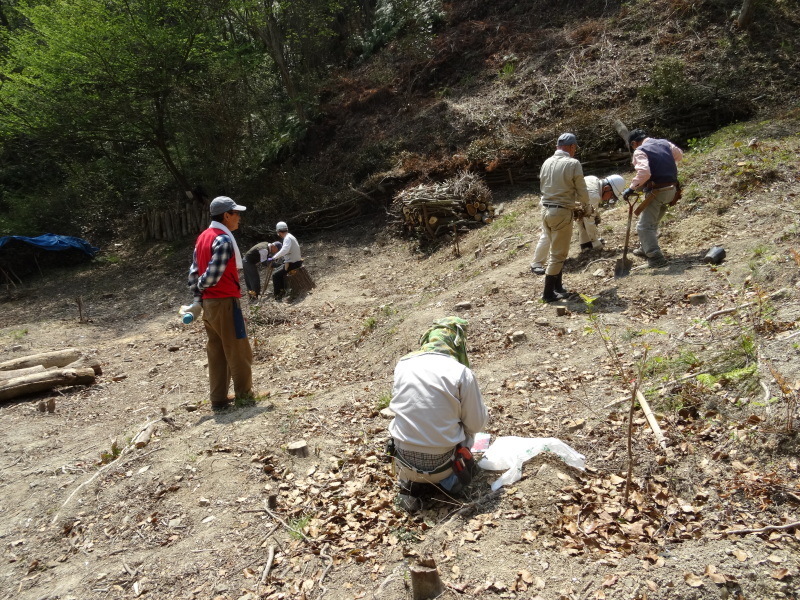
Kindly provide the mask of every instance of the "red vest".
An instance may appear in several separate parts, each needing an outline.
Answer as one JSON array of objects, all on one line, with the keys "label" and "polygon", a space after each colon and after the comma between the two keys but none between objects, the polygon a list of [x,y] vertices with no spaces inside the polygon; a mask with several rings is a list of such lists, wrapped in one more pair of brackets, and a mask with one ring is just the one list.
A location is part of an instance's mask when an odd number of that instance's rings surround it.
[{"label": "red vest", "polygon": [[[202,294],[203,299],[214,298],[241,297],[241,294],[238,271],[236,267],[235,255],[232,255],[225,268],[223,275],[217,284],[204,290]],[[216,237],[227,233],[222,230],[214,228],[208,228],[198,237],[195,249],[198,272],[201,276],[205,272],[212,257],[212,245]]]}]

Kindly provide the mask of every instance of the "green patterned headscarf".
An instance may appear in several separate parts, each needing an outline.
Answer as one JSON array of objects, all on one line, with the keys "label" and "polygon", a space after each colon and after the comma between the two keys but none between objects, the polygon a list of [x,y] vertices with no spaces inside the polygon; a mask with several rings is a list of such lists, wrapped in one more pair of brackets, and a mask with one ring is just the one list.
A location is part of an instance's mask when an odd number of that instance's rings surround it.
[{"label": "green patterned headscarf", "polygon": [[407,357],[429,352],[434,352],[449,355],[465,366],[469,368],[469,360],[467,355],[466,340],[468,321],[458,317],[451,316],[435,320],[432,327],[420,338],[420,349],[405,356]]}]

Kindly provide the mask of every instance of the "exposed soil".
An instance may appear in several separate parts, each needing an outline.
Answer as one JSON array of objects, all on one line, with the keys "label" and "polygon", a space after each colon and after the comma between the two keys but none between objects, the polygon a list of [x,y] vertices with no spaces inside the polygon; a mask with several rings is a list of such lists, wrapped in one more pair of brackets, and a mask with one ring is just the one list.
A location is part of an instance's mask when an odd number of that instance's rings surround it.
[{"label": "exposed soil", "polygon": [[[419,556],[432,556],[448,586],[445,597],[744,599],[797,598],[800,528],[787,527],[758,534],[725,534],[725,530],[788,525],[799,521],[796,391],[781,391],[777,377],[796,389],[800,374],[798,285],[800,190],[796,163],[800,141],[796,115],[743,127],[712,151],[688,154],[683,174],[691,182],[684,200],[668,217],[661,240],[672,262],[654,271],[639,262],[629,277],[613,279],[613,264],[620,256],[627,212],[620,205],[603,211],[605,246],[601,254],[569,259],[565,284],[594,299],[593,322],[583,300],[571,300],[563,317],[538,300],[543,281],[528,271],[539,220],[535,189],[520,186],[493,191],[504,216],[457,241],[426,251],[375,222],[301,242],[317,289],[288,305],[265,301],[249,308],[257,387],[265,396],[256,404],[213,414],[208,406],[203,325],[179,325],[176,310],[187,301],[183,284],[193,245],[140,247],[124,241],[104,251],[106,261],[68,270],[51,270],[9,291],[3,301],[0,360],[72,345],[100,358],[104,371],[94,386],[66,388],[0,406],[2,428],[0,534],[2,553],[0,599],[410,597],[408,566]],[[490,434],[559,438],[586,456],[587,471],[580,472],[545,454],[525,464],[522,480],[491,495],[489,485],[500,473],[481,473],[464,504],[441,497],[413,516],[394,506],[395,484],[383,455],[387,421],[379,415],[380,401],[391,389],[393,367],[431,322],[468,300],[470,358],[491,411]],[[644,360],[642,384],[669,443],[661,450],[639,409],[633,414],[633,480],[627,504],[623,499],[627,465],[626,440],[630,388],[616,373]],[[149,446],[131,448],[133,435],[165,413]],[[714,243],[725,247],[728,259],[716,268],[700,260]],[[288,455],[286,444],[303,438],[313,450],[307,459]],[[57,402],[54,414],[37,412],[37,401],[52,396]],[[100,460],[115,441],[122,454],[103,467]],[[752,306],[717,318],[710,314],[750,302]],[[271,573],[261,582],[271,546],[275,551]],[[705,293],[707,304],[689,304],[689,293]],[[80,322],[75,298],[81,297],[88,322]],[[707,372],[717,378],[700,381],[686,374]],[[275,510],[264,509],[269,495],[277,495]]]}]

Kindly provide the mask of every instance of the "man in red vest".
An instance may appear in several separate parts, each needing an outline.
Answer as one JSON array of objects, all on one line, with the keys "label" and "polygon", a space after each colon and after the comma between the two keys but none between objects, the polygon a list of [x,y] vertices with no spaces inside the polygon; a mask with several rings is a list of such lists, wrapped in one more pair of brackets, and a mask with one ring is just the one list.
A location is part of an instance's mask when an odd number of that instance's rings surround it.
[{"label": "man in red vest", "polygon": [[221,196],[214,199],[210,204],[211,224],[197,239],[192,263],[189,273],[189,286],[196,302],[202,302],[204,323],[208,337],[207,350],[211,405],[213,410],[225,408],[229,404],[228,389],[232,378],[236,398],[252,397],[252,350],[248,339],[240,302],[241,292],[238,271],[242,266],[241,254],[232,233],[238,228],[242,212],[246,207],[238,205],[229,197]]}]

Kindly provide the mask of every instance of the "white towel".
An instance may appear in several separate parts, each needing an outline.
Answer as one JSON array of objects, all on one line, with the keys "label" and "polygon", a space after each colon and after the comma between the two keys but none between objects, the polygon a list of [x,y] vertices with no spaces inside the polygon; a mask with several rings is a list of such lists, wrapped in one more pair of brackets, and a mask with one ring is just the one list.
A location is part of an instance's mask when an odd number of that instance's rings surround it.
[{"label": "white towel", "polygon": [[222,230],[227,233],[230,237],[233,245],[235,255],[236,265],[237,269],[243,269],[243,264],[242,257],[235,238],[230,230],[226,226],[219,222],[212,220],[210,227],[213,228]]}]

